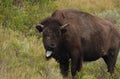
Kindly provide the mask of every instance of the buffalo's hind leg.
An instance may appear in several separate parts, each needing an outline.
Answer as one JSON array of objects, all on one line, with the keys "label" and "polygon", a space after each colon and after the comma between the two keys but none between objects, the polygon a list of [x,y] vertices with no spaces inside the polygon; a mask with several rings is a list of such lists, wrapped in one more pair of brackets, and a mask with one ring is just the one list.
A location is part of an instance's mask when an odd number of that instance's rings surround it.
[{"label": "buffalo's hind leg", "polygon": [[108,55],[104,56],[103,57],[104,60],[107,65],[108,71],[109,73],[110,71],[110,74],[114,73],[114,70],[117,58],[118,54],[118,51],[120,50],[116,49],[111,49],[108,51]]}]

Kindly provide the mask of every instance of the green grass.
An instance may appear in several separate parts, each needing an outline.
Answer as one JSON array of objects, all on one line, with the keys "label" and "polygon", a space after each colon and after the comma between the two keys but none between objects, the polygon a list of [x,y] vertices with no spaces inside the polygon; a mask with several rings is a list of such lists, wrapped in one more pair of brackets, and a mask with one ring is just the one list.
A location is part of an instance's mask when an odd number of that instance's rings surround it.
[{"label": "green grass", "polygon": [[[99,17],[104,18],[109,20],[115,24],[119,27],[120,27],[120,5],[119,7],[120,1],[118,0],[99,0],[101,1],[93,0],[0,0],[0,79],[63,79],[60,73],[59,66],[59,64],[53,59],[49,60],[51,61],[46,61],[44,53],[45,51],[43,47],[41,35],[35,29],[35,25],[41,21],[44,18],[50,15],[51,15],[51,13],[57,9],[70,8],[72,8],[80,10],[91,13]],[[115,72],[111,77],[110,75],[107,71],[106,65],[102,59],[93,62],[83,63],[83,66],[82,71],[77,74],[76,79],[119,79],[120,77],[120,53],[118,59],[116,66]],[[69,79],[71,79],[71,76],[69,71]]]}]

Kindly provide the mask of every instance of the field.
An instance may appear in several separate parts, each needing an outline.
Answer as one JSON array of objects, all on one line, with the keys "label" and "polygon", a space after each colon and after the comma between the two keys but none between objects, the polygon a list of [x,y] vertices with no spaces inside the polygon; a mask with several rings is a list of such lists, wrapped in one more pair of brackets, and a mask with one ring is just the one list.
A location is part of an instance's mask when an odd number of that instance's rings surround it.
[{"label": "field", "polygon": [[[35,25],[41,21],[44,18],[50,15],[51,13],[57,9],[70,8],[71,8],[84,11],[105,19],[109,20],[119,27],[120,29],[120,1],[118,0],[99,0],[101,1],[95,0],[0,0],[0,79],[63,79],[60,73],[59,68],[59,64],[53,59],[49,60],[51,61],[46,61],[45,56],[44,58],[45,51],[43,47],[41,35],[35,28]],[[106,65],[102,59],[92,62],[87,62],[83,63],[83,66],[82,71],[77,74],[76,79],[120,79],[120,52],[119,54],[115,70],[115,73],[111,76],[107,71]],[[69,79],[71,79],[71,76],[69,72]]]}]

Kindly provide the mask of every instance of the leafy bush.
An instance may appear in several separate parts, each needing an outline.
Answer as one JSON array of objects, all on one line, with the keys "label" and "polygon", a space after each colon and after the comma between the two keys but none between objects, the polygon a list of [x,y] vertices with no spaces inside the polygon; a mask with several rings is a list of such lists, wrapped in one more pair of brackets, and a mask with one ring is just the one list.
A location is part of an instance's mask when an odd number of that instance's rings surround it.
[{"label": "leafy bush", "polygon": [[3,25],[1,26],[6,27],[11,28],[11,29],[20,31],[28,35],[34,33],[35,24],[36,24],[42,19],[46,16],[48,16],[56,6],[55,4],[53,5],[51,5],[54,0],[47,0],[49,1],[43,0],[38,1],[40,0],[2,0],[0,3],[1,4],[0,7],[0,25]]}]

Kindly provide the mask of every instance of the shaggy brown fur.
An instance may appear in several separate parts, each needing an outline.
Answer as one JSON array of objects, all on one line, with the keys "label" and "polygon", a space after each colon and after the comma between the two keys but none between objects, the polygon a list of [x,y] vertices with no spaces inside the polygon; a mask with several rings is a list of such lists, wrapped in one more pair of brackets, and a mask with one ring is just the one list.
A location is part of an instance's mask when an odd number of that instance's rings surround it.
[{"label": "shaggy brown fur", "polygon": [[[65,9],[63,10],[59,10],[55,11],[52,15],[41,22],[42,25],[44,25],[44,28],[39,25],[36,26],[37,29],[41,32],[43,32],[43,41],[46,52],[48,50],[53,52],[51,56],[47,58],[54,57],[60,64],[61,74],[62,72],[63,76],[67,76],[68,72],[69,63],[69,59],[71,59],[71,71],[73,78],[75,75],[77,70],[79,72],[82,67],[82,62],[85,61],[93,61],[98,59],[101,57],[105,60],[105,64],[106,62],[108,68],[108,72],[113,73],[116,61],[120,47],[120,32],[115,25],[114,25],[108,21],[101,19],[92,15],[91,14],[75,10],[69,9]],[[66,24],[69,24],[65,26],[67,27],[62,27]]]}]

